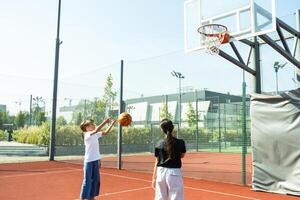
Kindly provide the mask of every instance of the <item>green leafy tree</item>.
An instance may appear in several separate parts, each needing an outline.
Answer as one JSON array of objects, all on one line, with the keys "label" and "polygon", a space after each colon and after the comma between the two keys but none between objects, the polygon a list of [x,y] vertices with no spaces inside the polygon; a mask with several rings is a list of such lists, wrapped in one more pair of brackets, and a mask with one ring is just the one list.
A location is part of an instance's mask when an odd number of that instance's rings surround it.
[{"label": "green leafy tree", "polygon": [[96,124],[102,121],[105,115],[106,105],[106,104],[103,99],[101,99],[95,98],[94,101],[86,101],[85,106],[89,108],[88,109],[84,109],[82,113],[82,110],[78,110],[73,116],[77,118],[73,120],[77,125],[81,118],[81,120],[89,119],[93,119],[94,120]]},{"label": "green leafy tree", "polygon": [[76,124],[76,125],[80,124],[82,120],[84,120],[88,118],[90,118],[94,119],[95,123],[100,123],[103,119],[105,116],[107,111],[112,109],[113,107],[117,105],[116,101],[116,97],[117,93],[113,89],[113,78],[111,74],[110,73],[106,80],[106,83],[104,89],[104,95],[99,99],[100,98],[96,98],[93,100],[81,100],[77,106],[76,107],[72,117],[72,123]]},{"label": "green leafy tree", "polygon": [[15,116],[14,123],[18,128],[23,128],[25,124],[29,119],[29,114],[28,112],[24,112],[20,111],[21,112],[17,112],[19,113]]},{"label": "green leafy tree", "polygon": [[45,110],[39,105],[42,103],[44,103],[44,99],[42,97],[38,97],[38,96],[34,98],[33,99],[33,107],[32,118],[34,122],[35,125],[40,125],[44,122],[46,121]]},{"label": "green leafy tree", "polygon": [[6,112],[0,111],[0,129],[3,129],[4,128],[3,124],[8,124],[13,123],[12,119],[13,121],[12,117],[10,117],[8,112]]},{"label": "green leafy tree", "polygon": [[165,96],[164,96],[162,105],[159,109],[159,116],[160,120],[164,119],[168,119],[173,120],[173,117],[169,111],[168,113],[168,102],[167,98],[169,97]]},{"label": "green leafy tree", "polygon": [[76,117],[80,112],[82,115],[83,119],[87,119],[85,118],[90,117],[95,109],[95,105],[92,101],[85,99],[84,100],[80,100],[77,106],[75,106],[73,115],[72,120],[73,124],[76,121],[74,117]]},{"label": "green leafy tree", "polygon": [[46,119],[45,112],[41,111],[40,109],[36,108],[33,113],[33,119],[36,125],[41,125],[44,121],[45,123]]},{"label": "green leafy tree", "polygon": [[59,127],[67,125],[67,121],[66,120],[63,116],[59,116],[56,121],[57,126]]},{"label": "green leafy tree", "polygon": [[110,73],[106,80],[106,85],[105,85],[103,98],[102,98],[104,102],[109,109],[109,110],[113,109],[111,108],[116,105],[116,101],[115,103],[117,93],[118,92],[114,91],[113,86],[113,78],[111,74]]},{"label": "green leafy tree", "polygon": [[83,120],[83,116],[81,112],[74,112],[72,117],[72,121],[74,125],[80,125],[84,119]]},{"label": "green leafy tree", "polygon": [[197,122],[197,118],[195,109],[193,107],[191,102],[189,102],[188,105],[188,110],[186,114],[188,123],[189,126],[191,127],[195,126]]},{"label": "green leafy tree", "polygon": [[97,123],[103,122],[102,121],[105,116],[106,112],[107,104],[104,99],[101,99],[96,102],[95,103],[95,112],[93,113],[93,117],[92,117],[95,121]]},{"label": "green leafy tree", "polygon": [[164,102],[161,108],[160,106],[160,114],[159,118],[160,116],[160,120],[168,118],[167,119],[173,120],[173,117],[171,113],[169,112],[168,111],[167,104],[165,103]]},{"label": "green leafy tree", "polygon": [[0,128],[3,128],[3,124],[5,123],[6,117],[6,112],[1,112],[0,110]]}]

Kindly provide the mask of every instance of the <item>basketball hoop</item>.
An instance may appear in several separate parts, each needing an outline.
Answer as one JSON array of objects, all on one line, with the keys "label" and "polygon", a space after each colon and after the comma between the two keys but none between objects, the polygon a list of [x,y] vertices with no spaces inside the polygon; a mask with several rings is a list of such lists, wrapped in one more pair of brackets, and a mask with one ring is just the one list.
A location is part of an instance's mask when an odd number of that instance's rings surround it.
[{"label": "basketball hoop", "polygon": [[223,25],[219,24],[209,24],[207,25],[206,25],[199,27],[197,31],[199,32],[201,36],[201,40],[204,44],[206,48],[207,53],[214,55],[219,54],[219,49],[220,45],[225,43],[229,42],[230,36],[227,31],[227,27]]}]

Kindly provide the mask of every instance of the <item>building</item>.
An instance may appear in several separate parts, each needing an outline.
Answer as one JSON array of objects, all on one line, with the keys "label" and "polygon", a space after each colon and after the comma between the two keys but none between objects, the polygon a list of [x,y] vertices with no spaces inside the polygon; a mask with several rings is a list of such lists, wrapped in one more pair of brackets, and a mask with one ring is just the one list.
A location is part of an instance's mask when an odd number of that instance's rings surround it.
[{"label": "building", "polygon": [[6,112],[6,105],[0,104],[0,112]]},{"label": "building", "polygon": [[[181,94],[181,120],[180,122],[181,126],[188,126],[187,120],[188,121],[187,113],[191,105],[196,114],[198,110],[198,117],[199,125],[203,127],[207,123],[223,123],[220,118],[225,118],[225,124],[231,117],[233,121],[236,121],[237,115],[241,115],[241,107],[242,97],[234,95],[215,92],[207,90],[196,90],[193,92],[186,92]],[[179,104],[179,93],[175,94],[171,94],[131,99],[126,100],[126,109],[132,116],[135,126],[146,126],[159,123],[161,116],[161,112],[168,112],[175,123],[179,123],[179,117],[180,113]],[[247,112],[249,115],[249,98],[247,98]],[[212,124],[211,126],[216,126]]]},{"label": "building", "polygon": [[[198,123],[199,127],[219,127],[220,125],[225,126],[237,126],[237,120],[240,123],[242,104],[242,97],[240,96],[215,92],[204,89],[202,90],[197,90],[193,91],[187,90],[181,94],[181,118],[180,125],[183,127],[188,126],[188,119],[187,114],[191,106],[195,113],[198,113]],[[157,124],[161,121],[162,113],[168,112],[174,123],[179,124],[179,97],[178,92],[174,94],[158,95],[157,96],[143,97],[128,99],[125,102],[125,110],[130,113],[133,119],[133,125],[142,127],[147,126],[151,126],[151,124]],[[71,121],[73,112],[74,112],[77,106],[64,106],[59,109],[58,116],[62,116],[69,122]],[[115,118],[118,114],[118,106],[108,113],[108,115]],[[247,113],[249,116],[249,98],[247,98]]]},{"label": "building", "polygon": [[60,116],[64,117],[65,120],[69,123],[71,122],[73,114],[76,108],[76,106],[64,106],[59,108],[58,117]]}]

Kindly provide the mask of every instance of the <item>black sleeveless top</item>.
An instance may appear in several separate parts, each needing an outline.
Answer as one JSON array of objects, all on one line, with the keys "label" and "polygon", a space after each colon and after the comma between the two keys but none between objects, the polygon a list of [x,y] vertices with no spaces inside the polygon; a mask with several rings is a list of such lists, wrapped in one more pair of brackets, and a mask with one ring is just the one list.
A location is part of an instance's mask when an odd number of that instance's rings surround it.
[{"label": "black sleeveless top", "polygon": [[174,159],[170,159],[166,151],[166,140],[164,139],[160,140],[157,144],[155,148],[155,157],[159,158],[158,159],[158,161],[157,166],[169,168],[181,168],[182,164],[181,159],[181,155],[182,153],[186,153],[186,149],[184,140],[174,138],[173,144],[174,146],[174,152],[175,156]]}]

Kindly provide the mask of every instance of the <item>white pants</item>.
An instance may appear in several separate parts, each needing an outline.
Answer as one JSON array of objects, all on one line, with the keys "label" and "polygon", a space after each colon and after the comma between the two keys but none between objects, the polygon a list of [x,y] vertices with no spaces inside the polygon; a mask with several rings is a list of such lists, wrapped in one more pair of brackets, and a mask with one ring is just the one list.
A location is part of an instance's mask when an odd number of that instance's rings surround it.
[{"label": "white pants", "polygon": [[167,196],[171,200],[184,200],[183,183],[183,181],[181,169],[177,168],[170,168],[158,167],[157,170],[156,186],[155,195],[155,200],[167,200]]}]

